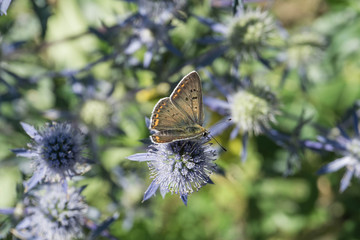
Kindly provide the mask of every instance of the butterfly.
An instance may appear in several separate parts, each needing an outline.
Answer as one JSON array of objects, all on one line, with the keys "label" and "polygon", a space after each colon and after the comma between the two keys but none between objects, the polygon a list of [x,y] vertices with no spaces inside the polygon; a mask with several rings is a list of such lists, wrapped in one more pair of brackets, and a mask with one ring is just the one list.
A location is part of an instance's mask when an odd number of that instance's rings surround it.
[{"label": "butterfly", "polygon": [[150,136],[152,143],[168,143],[183,140],[195,139],[196,138],[207,135],[208,131],[203,127],[204,118],[201,83],[199,75],[196,71],[192,71],[183,78],[178,84],[169,97],[160,99],[153,109],[150,121],[150,130],[154,133]]}]

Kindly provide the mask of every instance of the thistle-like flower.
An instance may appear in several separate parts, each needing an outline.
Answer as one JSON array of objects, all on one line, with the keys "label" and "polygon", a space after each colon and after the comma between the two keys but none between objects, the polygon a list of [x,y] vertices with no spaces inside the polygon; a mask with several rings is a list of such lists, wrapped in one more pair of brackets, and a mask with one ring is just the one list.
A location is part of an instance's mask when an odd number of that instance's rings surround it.
[{"label": "thistle-like flower", "polygon": [[305,66],[309,66],[319,60],[323,54],[323,50],[326,46],[326,42],[325,38],[321,35],[314,32],[307,31],[295,34],[294,34],[289,37],[288,42],[287,54],[288,64],[290,68],[294,69]]},{"label": "thistle-like flower", "polygon": [[64,192],[61,185],[57,184],[46,184],[37,189],[32,190],[24,200],[25,212],[25,217],[16,227],[13,231],[14,235],[22,239],[61,240],[69,240],[77,238],[83,238],[83,227],[85,224],[85,215],[87,211],[87,206],[81,193],[84,188],[77,189],[73,188],[68,188],[68,192]]},{"label": "thistle-like flower", "polygon": [[107,136],[117,135],[121,131],[118,126],[119,120],[119,111],[121,107],[121,99],[117,91],[117,85],[100,79],[95,79],[93,76],[89,75],[81,78],[77,78],[73,77],[70,82],[72,90],[79,100],[76,109],[78,110],[71,112],[58,112],[51,110],[46,116],[51,119],[56,119],[60,117],[68,117],[69,115],[78,120],[79,124],[79,127],[83,133],[90,136],[90,137],[96,135],[91,133],[101,133]]},{"label": "thistle-like flower", "polygon": [[230,108],[231,118],[237,125],[239,129],[244,132],[253,133],[256,135],[262,133],[263,129],[270,127],[270,122],[276,122],[275,117],[277,113],[277,104],[275,95],[267,88],[259,87],[255,87],[247,90],[241,90],[232,95],[231,99]]},{"label": "thistle-like flower", "polygon": [[290,70],[296,70],[298,74],[301,86],[303,90],[306,90],[307,86],[312,78],[319,78],[319,76],[324,76],[325,72],[319,72],[319,68],[320,61],[324,55],[324,50],[327,44],[326,38],[322,35],[316,32],[312,31],[302,31],[304,32],[297,33],[290,35],[287,41],[287,47],[286,51],[278,55],[278,62],[284,62],[286,66],[283,75],[282,84],[284,84]]},{"label": "thistle-like flower", "polygon": [[250,58],[256,58],[263,47],[267,46],[269,44],[269,40],[274,37],[275,27],[274,21],[269,12],[258,9],[251,9],[244,11],[242,11],[236,15],[229,27],[226,35],[229,46],[236,51],[236,54],[240,54],[241,58],[246,60]]},{"label": "thistle-like flower", "polygon": [[185,5],[186,1],[184,0],[136,0],[137,4],[138,2],[139,10],[140,14],[147,16],[157,23],[165,23],[171,19],[172,18],[173,18],[177,11],[178,11]]},{"label": "thistle-like flower", "polygon": [[146,161],[150,170],[150,175],[153,180],[144,195],[143,201],[147,200],[155,194],[158,188],[160,192],[163,198],[168,192],[178,194],[186,206],[187,202],[187,196],[196,191],[208,183],[213,183],[209,177],[216,169],[216,165],[214,162],[217,156],[216,152],[208,142],[209,138],[205,138],[198,141],[179,141],[163,144],[153,144],[149,146],[147,153],[139,153],[128,157],[129,160],[136,161]]},{"label": "thistle-like flower", "polygon": [[[164,53],[166,49],[177,56],[182,56],[182,54],[172,43],[169,34],[170,30],[174,28],[169,22],[186,3],[186,1],[181,0],[177,1],[169,0],[133,0],[130,2],[135,2],[138,6],[138,12],[123,21],[122,26],[129,26],[132,32],[131,35],[126,37],[127,42],[125,45],[124,53],[132,58],[139,49],[145,49],[145,53],[143,55],[143,67],[148,68],[154,58],[159,55]],[[137,60],[133,59],[132,62],[137,63]]]},{"label": "thistle-like flower", "polygon": [[29,149],[14,149],[13,151],[19,156],[30,158],[33,164],[34,170],[33,176],[26,182],[24,184],[26,188],[25,191],[28,191],[41,181],[48,182],[56,182],[61,181],[66,187],[66,179],[83,173],[88,169],[86,164],[87,160],[84,156],[83,135],[78,129],[67,123],[54,123],[47,124],[38,131],[31,125],[24,123],[21,124],[26,133],[33,139],[32,143],[28,144]]},{"label": "thistle-like flower", "polygon": [[198,63],[201,67],[209,64],[217,57],[227,53],[234,60],[233,63],[238,68],[239,63],[244,60],[248,61],[253,59],[258,60],[267,67],[270,67],[268,60],[264,59],[261,52],[265,49],[265,47],[274,45],[276,39],[280,36],[277,31],[275,22],[269,12],[256,9],[247,8],[246,10],[240,8],[234,18],[230,19],[225,23],[216,22],[210,19],[201,17],[197,17],[200,22],[210,27],[215,32],[219,34],[218,36],[208,36],[199,40],[199,42],[206,44],[218,44],[218,46],[207,52],[201,57]]},{"label": "thistle-like flower", "polygon": [[353,125],[355,136],[351,137],[339,126],[331,131],[327,136],[318,136],[318,141],[312,141],[308,140],[303,142],[304,146],[313,150],[319,150],[333,152],[343,156],[327,164],[321,168],[318,172],[318,174],[322,174],[334,172],[339,170],[342,168],[346,168],[346,172],[341,181],[340,186],[340,192],[343,192],[349,186],[351,178],[354,176],[360,180],[360,131],[358,117],[354,111],[353,116]]},{"label": "thistle-like flower", "polygon": [[211,109],[226,117],[225,120],[220,123],[222,124],[217,124],[210,130],[213,135],[218,135],[231,125],[235,126],[230,135],[231,139],[235,138],[239,133],[243,133],[243,143],[242,160],[245,160],[247,155],[246,150],[248,136],[253,134],[257,135],[263,133],[264,130],[269,128],[271,122],[276,122],[275,116],[279,114],[278,106],[278,102],[275,94],[270,91],[267,87],[257,86],[251,86],[241,89],[234,93],[223,87],[211,76],[214,83],[226,97],[227,101],[222,100],[210,97],[204,97],[204,103]]},{"label": "thistle-like flower", "polygon": [[107,101],[98,99],[90,99],[86,101],[85,101],[82,107],[80,112],[80,116],[84,123],[89,126],[93,127],[96,129],[103,129],[110,123],[112,110],[111,106]]}]

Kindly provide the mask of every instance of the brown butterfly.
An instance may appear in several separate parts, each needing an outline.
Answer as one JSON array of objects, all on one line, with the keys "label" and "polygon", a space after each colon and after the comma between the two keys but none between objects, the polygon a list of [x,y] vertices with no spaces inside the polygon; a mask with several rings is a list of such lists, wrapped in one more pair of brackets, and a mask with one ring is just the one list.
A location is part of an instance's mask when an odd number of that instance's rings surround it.
[{"label": "brown butterfly", "polygon": [[173,91],[170,97],[163,98],[158,101],[153,110],[150,121],[150,130],[155,131],[150,137],[153,143],[168,143],[176,141],[192,139],[207,135],[208,131],[202,126],[204,121],[201,84],[200,77],[196,71],[192,71],[182,79]]}]

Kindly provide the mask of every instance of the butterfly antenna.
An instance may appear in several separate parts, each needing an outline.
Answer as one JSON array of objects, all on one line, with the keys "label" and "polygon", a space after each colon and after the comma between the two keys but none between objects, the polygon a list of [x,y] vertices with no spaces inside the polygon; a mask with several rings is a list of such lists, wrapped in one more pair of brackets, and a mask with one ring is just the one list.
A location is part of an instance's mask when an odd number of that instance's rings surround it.
[{"label": "butterfly antenna", "polygon": [[208,133],[211,138],[215,140],[217,144],[221,147],[224,152],[225,152],[228,150],[224,147],[223,147],[215,137],[209,133]]}]

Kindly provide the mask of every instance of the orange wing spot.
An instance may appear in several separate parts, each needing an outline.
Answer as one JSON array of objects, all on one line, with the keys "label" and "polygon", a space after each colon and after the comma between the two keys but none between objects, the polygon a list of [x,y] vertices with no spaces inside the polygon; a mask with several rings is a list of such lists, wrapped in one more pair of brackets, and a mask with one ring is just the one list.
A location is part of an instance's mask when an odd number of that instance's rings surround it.
[{"label": "orange wing spot", "polygon": [[153,140],[158,143],[160,142],[160,137],[158,136],[153,136]]},{"label": "orange wing spot", "polygon": [[176,93],[174,96],[174,98],[178,96]]},{"label": "orange wing spot", "polygon": [[185,85],[186,84],[182,84],[181,87],[184,87]]},{"label": "orange wing spot", "polygon": [[164,108],[162,107],[164,106],[160,106],[160,109]]},{"label": "orange wing spot", "polygon": [[159,119],[155,119],[153,127],[154,127],[158,126],[159,122]]},{"label": "orange wing spot", "polygon": [[158,109],[157,112],[160,112],[160,109]]},{"label": "orange wing spot", "polygon": [[154,117],[157,118],[158,118],[159,114],[155,114]]},{"label": "orange wing spot", "polygon": [[177,92],[179,93],[181,90],[182,89],[178,89]]}]

